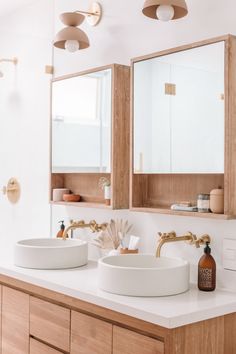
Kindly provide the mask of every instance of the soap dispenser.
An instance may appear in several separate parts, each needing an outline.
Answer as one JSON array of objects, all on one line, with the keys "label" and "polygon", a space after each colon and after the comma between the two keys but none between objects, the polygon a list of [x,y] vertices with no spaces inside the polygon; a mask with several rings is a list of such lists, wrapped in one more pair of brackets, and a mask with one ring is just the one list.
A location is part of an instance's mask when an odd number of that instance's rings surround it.
[{"label": "soap dispenser", "polygon": [[208,241],[205,248],[204,249],[204,254],[200,259],[198,265],[198,286],[199,290],[206,291],[214,291],[216,286],[216,264],[214,259],[211,254],[211,249]]},{"label": "soap dispenser", "polygon": [[58,238],[62,238],[64,233],[65,228],[64,221],[60,221],[59,223],[61,223],[60,229],[57,234],[56,237]]}]

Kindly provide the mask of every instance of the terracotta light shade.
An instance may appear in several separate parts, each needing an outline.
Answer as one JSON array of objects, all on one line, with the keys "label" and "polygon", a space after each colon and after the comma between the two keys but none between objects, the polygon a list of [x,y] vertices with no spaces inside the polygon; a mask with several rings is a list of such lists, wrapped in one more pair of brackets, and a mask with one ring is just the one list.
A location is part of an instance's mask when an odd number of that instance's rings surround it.
[{"label": "terracotta light shade", "polygon": [[174,15],[172,19],[173,20],[181,18],[187,15],[188,11],[186,3],[184,0],[146,0],[144,4],[143,9],[142,11],[145,16],[158,20],[157,13],[156,15],[157,8],[161,5],[169,5],[173,7],[174,9]]},{"label": "terracotta light shade", "polygon": [[68,50],[70,52],[74,52],[80,49],[84,49],[89,47],[89,40],[85,32],[78,28],[86,18],[87,23],[91,26],[96,26],[100,21],[102,17],[102,6],[97,2],[93,2],[90,6],[88,11],[83,11],[77,10],[79,11],[65,13],[61,14],[60,18],[63,23],[66,27],[59,31],[56,36],[53,43],[55,47]]},{"label": "terracotta light shade", "polygon": [[60,17],[61,21],[68,27],[63,28],[62,30],[58,32],[54,40],[54,46],[61,49],[66,49],[65,46],[66,41],[70,40],[74,40],[78,41],[80,49],[84,49],[88,47],[89,47],[89,40],[86,34],[81,29],[77,28],[84,20],[85,16],[81,14],[77,13],[63,13]]}]

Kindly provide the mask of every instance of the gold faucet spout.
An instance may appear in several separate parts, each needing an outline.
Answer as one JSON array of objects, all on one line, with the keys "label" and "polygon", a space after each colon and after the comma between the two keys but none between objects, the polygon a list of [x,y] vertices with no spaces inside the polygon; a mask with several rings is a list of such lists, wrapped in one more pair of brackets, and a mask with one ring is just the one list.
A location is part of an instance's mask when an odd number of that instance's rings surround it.
[{"label": "gold faucet spout", "polygon": [[62,237],[65,241],[67,237],[69,231],[72,230],[80,228],[90,228],[92,232],[98,232],[106,229],[108,224],[106,223],[99,224],[94,220],[90,221],[89,223],[85,223],[84,219],[79,221],[73,221],[64,231],[64,232]]},{"label": "gold faucet spout", "polygon": [[160,238],[158,244],[156,251],[156,257],[160,257],[161,250],[163,245],[166,243],[176,242],[183,241],[187,241],[190,245],[194,245],[198,248],[202,245],[207,243],[207,242],[211,243],[211,239],[210,236],[206,234],[199,238],[196,237],[192,232],[188,232],[187,234],[181,236],[177,236],[175,232],[173,231],[169,233],[159,233]]}]

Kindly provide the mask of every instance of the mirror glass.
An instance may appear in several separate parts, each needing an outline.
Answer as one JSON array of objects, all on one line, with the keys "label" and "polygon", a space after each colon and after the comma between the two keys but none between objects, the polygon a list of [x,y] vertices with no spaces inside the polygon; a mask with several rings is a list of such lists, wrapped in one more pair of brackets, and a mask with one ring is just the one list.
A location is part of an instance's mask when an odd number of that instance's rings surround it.
[{"label": "mirror glass", "polygon": [[111,69],[94,72],[85,75],[75,76],[53,82],[52,87],[52,173],[71,173],[110,172],[111,132]]},{"label": "mirror glass", "polygon": [[133,102],[134,122],[134,173],[224,173],[224,167],[224,42],[219,42],[145,60],[134,63],[134,98]]}]

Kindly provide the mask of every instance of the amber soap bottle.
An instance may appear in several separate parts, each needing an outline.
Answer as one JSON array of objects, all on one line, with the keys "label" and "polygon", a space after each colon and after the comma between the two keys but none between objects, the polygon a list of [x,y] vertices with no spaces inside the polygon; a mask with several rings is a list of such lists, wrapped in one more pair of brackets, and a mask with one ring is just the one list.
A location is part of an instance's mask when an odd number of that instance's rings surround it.
[{"label": "amber soap bottle", "polygon": [[211,249],[209,246],[209,242],[207,242],[205,247],[204,250],[204,254],[200,259],[198,265],[198,286],[199,290],[206,291],[214,291],[216,286],[216,264],[214,259],[211,254]]}]

